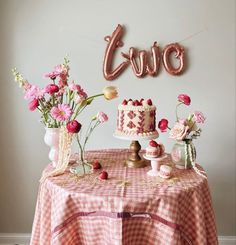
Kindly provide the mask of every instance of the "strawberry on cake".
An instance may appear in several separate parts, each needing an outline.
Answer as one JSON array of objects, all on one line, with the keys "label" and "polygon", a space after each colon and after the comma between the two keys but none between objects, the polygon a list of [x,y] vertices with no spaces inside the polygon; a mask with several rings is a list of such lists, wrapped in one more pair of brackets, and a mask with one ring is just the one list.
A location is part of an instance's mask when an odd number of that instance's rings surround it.
[{"label": "strawberry on cake", "polygon": [[163,155],[165,151],[164,145],[153,140],[152,139],[149,143],[148,147],[146,149],[146,155],[147,157],[151,157],[154,158],[159,157]]},{"label": "strawberry on cake", "polygon": [[156,129],[156,118],[155,120],[156,112],[156,106],[154,106],[151,99],[145,100],[144,99],[136,100],[129,99],[129,100],[124,99],[122,103],[118,105],[117,127],[116,131],[116,135],[121,136],[158,136],[158,133]]}]

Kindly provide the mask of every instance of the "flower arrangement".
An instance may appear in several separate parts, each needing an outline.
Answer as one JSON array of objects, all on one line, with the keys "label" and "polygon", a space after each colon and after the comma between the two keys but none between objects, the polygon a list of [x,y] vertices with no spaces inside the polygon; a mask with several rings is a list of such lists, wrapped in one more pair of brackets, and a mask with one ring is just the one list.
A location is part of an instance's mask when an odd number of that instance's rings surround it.
[{"label": "flower arrangement", "polygon": [[24,97],[28,101],[28,107],[30,111],[38,110],[41,115],[41,121],[45,126],[47,128],[65,128],[67,132],[76,138],[80,149],[80,157],[83,164],[84,164],[84,150],[90,136],[94,129],[102,123],[107,121],[108,117],[104,112],[100,112],[94,117],[92,118],[85,135],[83,143],[82,141],[82,137],[77,134],[81,131],[82,124],[76,119],[86,107],[92,103],[95,98],[102,96],[107,100],[111,100],[117,97],[118,93],[116,87],[112,86],[105,87],[101,93],[95,95],[89,96],[87,94],[81,86],[74,81],[69,79],[69,60],[64,57],[64,63],[56,66],[54,68],[51,72],[45,74],[43,78],[50,79],[50,82],[45,87],[41,88],[28,82],[16,69],[12,70],[15,80],[22,89],[23,87]]},{"label": "flower arrangement", "polygon": [[[85,137],[82,137],[82,133],[80,130],[80,134],[76,134],[76,139],[79,147],[80,153],[80,161],[79,165],[81,165],[82,166],[83,174],[86,173],[85,165],[89,165],[85,159],[84,152],[85,154],[85,148],[92,133],[95,129],[97,127],[101,124],[108,121],[108,115],[101,111],[99,111],[90,121],[89,125],[84,136]],[[78,133],[81,127],[80,123],[79,125],[75,120],[67,124],[67,130],[72,133]],[[73,168],[72,172],[77,173],[77,167]]]},{"label": "flower arrangement", "polygon": [[170,130],[169,135],[169,137],[178,141],[189,140],[195,139],[196,138],[200,136],[202,130],[198,127],[197,123],[204,123],[206,119],[202,112],[198,111],[195,111],[192,113],[186,118],[179,118],[178,113],[178,108],[180,105],[184,105],[189,106],[191,103],[191,98],[186,94],[180,94],[178,97],[178,102],[179,102],[176,107],[176,113],[175,111],[176,117],[176,121],[173,127],[171,128],[167,125],[169,124],[168,120],[164,118],[159,121],[158,126],[161,132],[166,132],[168,128]]},{"label": "flower arrangement", "polygon": [[50,79],[50,83],[43,88],[41,88],[28,82],[16,69],[12,70],[16,81],[23,90],[24,94],[24,98],[29,101],[28,106],[29,110],[32,111],[38,110],[41,115],[41,122],[48,128],[58,128],[69,123],[71,126],[79,123],[74,121],[82,111],[89,105],[90,105],[95,98],[103,95],[105,99],[109,100],[113,99],[117,97],[118,93],[115,87],[111,86],[105,87],[102,93],[91,96],[88,96],[82,87],[74,81],[69,81],[69,72],[70,68],[68,59],[64,57],[64,63],[58,65],[54,67],[53,71],[45,74],[44,78]]},{"label": "flower arrangement", "polygon": [[176,106],[175,115],[176,113],[176,121],[173,127],[169,127],[169,123],[167,119],[164,118],[159,121],[158,126],[161,132],[166,132],[169,128],[169,137],[177,141],[173,147],[171,154],[172,159],[178,168],[192,168],[200,175],[205,178],[204,171],[199,170],[196,166],[195,162],[196,158],[196,150],[192,142],[193,139],[195,139],[201,135],[201,128],[197,125],[204,123],[206,119],[202,112],[198,111],[193,111],[195,112],[189,114],[188,118],[180,118],[178,115],[178,110],[179,106],[184,105],[189,106],[191,103],[191,98],[186,94],[180,94],[178,97],[178,102],[179,102]]}]

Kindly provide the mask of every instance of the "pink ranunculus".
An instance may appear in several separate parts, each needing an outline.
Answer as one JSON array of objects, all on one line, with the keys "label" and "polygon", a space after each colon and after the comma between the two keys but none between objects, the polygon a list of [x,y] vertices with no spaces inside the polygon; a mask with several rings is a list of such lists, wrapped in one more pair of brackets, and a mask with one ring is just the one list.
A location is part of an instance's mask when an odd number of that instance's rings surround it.
[{"label": "pink ranunculus", "polygon": [[26,90],[24,98],[27,100],[29,99],[40,98],[43,96],[42,91],[38,86],[34,85],[33,85],[28,89]]},{"label": "pink ranunculus", "polygon": [[97,117],[98,120],[102,123],[108,121],[108,117],[104,112],[100,111],[101,112],[98,112],[96,117]]},{"label": "pink ranunculus", "polygon": [[45,87],[45,92],[52,95],[53,94],[59,91],[59,87],[55,84],[50,84]]},{"label": "pink ranunculus", "polygon": [[186,105],[190,105],[191,101],[191,98],[186,94],[180,94],[178,97],[178,101],[184,103]]},{"label": "pink ranunculus", "polygon": [[34,111],[39,105],[39,103],[38,98],[37,100],[36,98],[32,100],[28,105],[28,107],[30,111]]},{"label": "pink ranunculus", "polygon": [[203,113],[199,111],[195,111],[193,114],[194,120],[198,123],[204,123],[206,119],[206,118]]},{"label": "pink ranunculus", "polygon": [[58,106],[54,106],[51,110],[50,113],[53,118],[59,121],[64,121],[68,119],[69,119],[72,113],[71,108],[70,109],[69,105],[65,104],[58,104]]},{"label": "pink ranunculus", "polygon": [[73,121],[68,122],[66,126],[68,131],[68,132],[73,133],[78,133],[80,130],[82,125],[77,121],[75,120],[71,120]]},{"label": "pink ranunculus", "polygon": [[185,139],[185,138],[188,134],[189,126],[186,126],[178,122],[177,121],[172,129],[171,129],[169,133],[169,137],[174,139],[177,140],[181,140]]},{"label": "pink ranunculus", "polygon": [[166,132],[166,131],[168,127],[168,120],[166,119],[161,119],[158,124],[158,128],[159,128],[161,132]]}]

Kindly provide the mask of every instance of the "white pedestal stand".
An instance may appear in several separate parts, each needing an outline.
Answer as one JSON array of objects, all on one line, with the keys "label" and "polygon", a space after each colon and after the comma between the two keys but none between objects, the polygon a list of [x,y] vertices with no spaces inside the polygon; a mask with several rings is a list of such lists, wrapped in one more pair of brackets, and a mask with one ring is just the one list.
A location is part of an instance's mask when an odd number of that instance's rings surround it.
[{"label": "white pedestal stand", "polygon": [[152,169],[146,173],[150,176],[158,176],[159,174],[160,166],[160,162],[167,157],[167,154],[163,154],[162,156],[154,158],[148,157],[146,155],[142,156],[146,159],[151,161],[151,165]]}]

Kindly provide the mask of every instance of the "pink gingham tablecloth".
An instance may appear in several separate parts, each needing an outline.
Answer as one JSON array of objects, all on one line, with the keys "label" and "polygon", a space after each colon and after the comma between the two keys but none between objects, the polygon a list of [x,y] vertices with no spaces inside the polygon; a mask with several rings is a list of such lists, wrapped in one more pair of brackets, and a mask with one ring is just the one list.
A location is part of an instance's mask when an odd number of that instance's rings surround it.
[{"label": "pink gingham tablecloth", "polygon": [[[102,162],[103,167],[109,174],[109,180],[100,180],[98,177],[101,170],[97,170],[92,174],[81,177],[72,174],[68,171],[62,175],[48,178],[40,185],[32,232],[31,245],[45,245],[49,244],[58,245],[143,245],[180,245],[184,244],[201,245],[218,245],[216,229],[210,194],[207,180],[197,174],[192,170],[182,170],[174,169],[173,177],[167,181],[157,177],[151,177],[146,174],[150,167],[135,169],[124,167],[123,163],[127,156],[129,150],[115,149],[109,150],[91,151],[87,152],[87,159],[92,160],[97,159]],[[171,160],[168,158],[162,163],[171,164]],[[50,171],[53,167],[49,165],[44,171]]]}]

